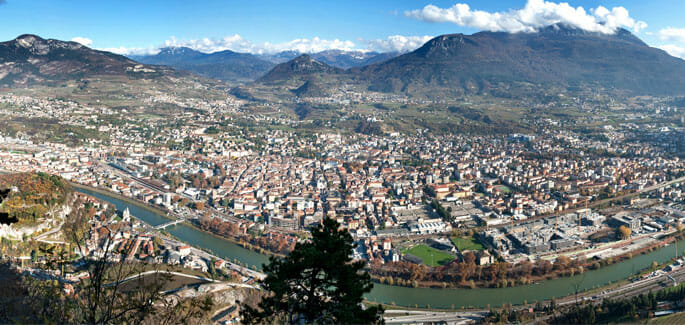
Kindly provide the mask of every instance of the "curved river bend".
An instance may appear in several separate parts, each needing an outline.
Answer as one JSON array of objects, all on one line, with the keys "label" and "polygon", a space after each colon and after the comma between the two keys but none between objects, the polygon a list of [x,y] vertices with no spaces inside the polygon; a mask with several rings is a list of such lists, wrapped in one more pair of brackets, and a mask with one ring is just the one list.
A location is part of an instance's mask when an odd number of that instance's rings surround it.
[{"label": "curved river bend", "polygon": [[[367,300],[390,304],[394,303],[400,306],[442,308],[453,308],[469,307],[484,308],[489,305],[495,307],[505,303],[520,304],[525,301],[529,303],[572,294],[577,286],[581,291],[624,279],[650,266],[653,261],[664,263],[675,255],[673,246],[667,246],[644,255],[639,255],[627,260],[596,270],[587,271],[583,274],[575,276],[543,281],[539,283],[508,288],[454,289],[412,288],[375,284],[372,292],[366,295]],[[170,234],[191,245],[208,250],[220,257],[230,261],[236,260],[251,266],[255,265],[259,268],[268,261],[268,257],[241,247],[233,243],[208,234],[183,224],[179,224],[166,229]],[[75,190],[114,204],[118,210],[129,209],[132,216],[154,226],[168,222],[167,218],[151,210],[125,201],[112,196],[79,188]],[[678,245],[680,256],[685,250],[685,244]]]}]

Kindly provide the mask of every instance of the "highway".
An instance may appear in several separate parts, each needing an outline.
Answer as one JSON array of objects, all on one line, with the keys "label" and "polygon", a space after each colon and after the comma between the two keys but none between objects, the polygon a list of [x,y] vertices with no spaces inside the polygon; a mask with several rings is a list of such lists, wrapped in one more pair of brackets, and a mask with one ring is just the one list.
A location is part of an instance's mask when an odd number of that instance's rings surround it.
[{"label": "highway", "polygon": [[406,310],[386,310],[385,313],[384,320],[386,324],[419,324],[435,322],[437,323],[458,324],[468,324],[477,323],[489,314],[489,311],[448,312],[428,311]]}]

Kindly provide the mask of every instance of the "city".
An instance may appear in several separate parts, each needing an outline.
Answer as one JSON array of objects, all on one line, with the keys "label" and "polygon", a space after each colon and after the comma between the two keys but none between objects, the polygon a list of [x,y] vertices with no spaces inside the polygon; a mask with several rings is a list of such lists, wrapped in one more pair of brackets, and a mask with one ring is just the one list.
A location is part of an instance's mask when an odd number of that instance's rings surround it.
[{"label": "city", "polygon": [[[339,306],[321,313],[331,323],[591,323],[683,317],[685,194],[685,104],[679,77],[651,66],[655,61],[674,72],[685,70],[685,60],[642,43],[636,20],[609,28],[597,9],[587,16],[600,21],[592,30],[564,17],[528,30],[483,30],[472,35],[454,34],[425,39],[403,52],[336,49],[237,53],[242,61],[210,61],[212,54],[193,41],[157,49],[159,54],[91,50],[88,44],[24,35],[0,44],[0,232],[5,290],[19,293],[6,301],[29,301],[20,292],[63,292],[63,296],[45,294],[43,305],[58,306],[60,299],[78,298],[73,310],[42,310],[56,318],[26,318],[28,322],[85,323],[157,322],[178,323],[317,323],[308,312],[307,297],[322,298],[321,307],[332,300],[325,286],[295,303],[297,293],[279,291],[285,272],[301,281],[320,265],[337,275],[331,263],[306,259],[313,251],[340,259],[338,268],[350,267],[360,288],[346,313]],[[597,61],[630,50],[657,58],[619,66],[644,72],[642,78],[624,80],[617,66],[584,74],[580,82],[568,71],[556,72],[568,80],[555,80],[545,64],[533,74],[501,58],[491,61],[512,69],[510,79],[488,70],[479,53],[469,57],[485,76],[460,67],[461,80],[451,80],[449,56],[471,55],[463,44],[501,42],[514,54],[523,38],[530,54],[546,47],[539,44],[609,44]],[[117,304],[85,308],[88,297],[99,288]],[[560,57],[575,64],[590,60],[575,49]],[[300,305],[298,312],[283,312],[270,298]],[[0,322],[17,320],[16,311],[0,308]],[[443,66],[424,75],[417,59]],[[429,5],[404,14],[416,18],[439,7]],[[149,296],[127,312],[126,300]],[[336,240],[342,252],[331,252],[326,240]],[[538,1],[529,0],[521,10],[533,10]],[[399,66],[406,67],[406,78],[395,74]],[[562,59],[544,51],[538,58]],[[632,311],[619,309],[630,302]],[[552,7],[570,5],[544,2]]]}]

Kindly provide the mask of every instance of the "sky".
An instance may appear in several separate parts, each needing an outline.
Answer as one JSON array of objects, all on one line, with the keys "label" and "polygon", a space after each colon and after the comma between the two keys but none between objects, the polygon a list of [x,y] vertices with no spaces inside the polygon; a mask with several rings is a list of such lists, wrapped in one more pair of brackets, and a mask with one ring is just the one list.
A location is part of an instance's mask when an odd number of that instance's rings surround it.
[{"label": "sky", "polygon": [[432,0],[428,1],[406,0],[348,0],[340,1],[268,0],[234,1],[118,0],[0,0],[0,41],[11,40],[22,34],[35,34],[42,37],[76,41],[91,47],[123,54],[151,54],[166,46],[186,46],[205,52],[225,50],[254,53],[273,53],[285,50],[316,52],[328,49],[388,51],[412,51],[434,36],[451,33],[471,34],[480,31],[532,32],[545,25],[563,23],[583,29],[603,33],[613,33],[618,28],[628,29],[651,46],[662,48],[674,56],[685,58],[685,0],[633,0],[615,1],[579,0],[564,2],[537,0]]}]

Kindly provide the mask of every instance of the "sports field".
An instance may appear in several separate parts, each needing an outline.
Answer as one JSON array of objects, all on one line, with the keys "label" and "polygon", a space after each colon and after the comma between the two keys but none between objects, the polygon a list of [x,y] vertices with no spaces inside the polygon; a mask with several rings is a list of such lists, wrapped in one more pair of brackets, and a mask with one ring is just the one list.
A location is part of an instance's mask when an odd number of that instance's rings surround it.
[{"label": "sports field", "polygon": [[457,249],[461,252],[465,250],[481,251],[485,249],[483,245],[476,238],[472,237],[458,237],[454,236],[450,238]]},{"label": "sports field", "polygon": [[444,265],[456,258],[449,254],[439,250],[433,248],[426,245],[420,244],[408,249],[403,250],[403,253],[411,254],[423,259],[423,264],[430,266],[435,266]]}]

